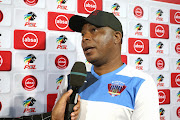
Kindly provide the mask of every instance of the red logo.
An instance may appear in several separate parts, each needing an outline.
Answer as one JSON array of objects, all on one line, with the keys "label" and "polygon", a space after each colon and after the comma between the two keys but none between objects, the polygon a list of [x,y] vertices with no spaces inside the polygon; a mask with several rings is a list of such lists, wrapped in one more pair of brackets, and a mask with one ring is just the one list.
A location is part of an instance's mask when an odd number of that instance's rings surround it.
[{"label": "red logo", "polygon": [[69,28],[68,24],[69,26],[69,20],[74,14],[56,13],[58,12],[48,12],[48,29],[51,30],[66,31],[73,31]]},{"label": "red logo", "polygon": [[128,43],[129,41],[128,45],[128,49],[130,54],[148,54],[149,52],[149,40],[147,39],[141,39],[133,38],[129,38]]},{"label": "red logo", "polygon": [[82,13],[89,14],[96,10],[102,10],[102,0],[78,0],[78,13]]},{"label": "red logo", "polygon": [[170,12],[170,23],[176,24],[180,24],[180,10],[175,10],[171,9]]},{"label": "red logo", "polygon": [[1,10],[0,11],[0,23],[3,19],[3,14]]},{"label": "red logo", "polygon": [[55,101],[57,97],[57,94],[48,94],[47,97],[47,112],[51,112],[53,108]]},{"label": "red logo", "polygon": [[171,87],[180,87],[180,73],[171,73]]},{"label": "red logo", "polygon": [[156,61],[156,68],[160,70],[161,70],[165,67],[165,63],[163,59],[162,58],[158,58]]},{"label": "red logo", "polygon": [[22,85],[25,90],[30,91],[34,90],[37,86],[38,82],[36,78],[37,77],[31,76],[33,75],[29,75],[25,77],[24,77],[22,81]]},{"label": "red logo", "polygon": [[135,17],[140,18],[142,18],[144,13],[143,9],[139,6],[136,6],[134,9],[134,13]]},{"label": "red logo", "polygon": [[150,23],[150,37],[153,38],[161,38],[168,39],[169,37],[169,25],[162,24]]},{"label": "red logo", "polygon": [[64,55],[61,55],[57,56],[55,60],[55,64],[58,69],[63,69],[67,68],[67,67],[69,63],[69,62],[68,58]]},{"label": "red logo", "polygon": [[121,55],[121,59],[123,63],[127,64],[127,56],[125,55]]},{"label": "red logo", "polygon": [[17,49],[23,49],[38,50],[44,50],[45,48],[46,37],[46,33],[41,31],[36,31],[20,30],[15,30],[14,33],[14,48]]},{"label": "red logo", "polygon": [[176,53],[180,54],[180,43],[178,43],[175,45],[175,49]]},{"label": "red logo", "polygon": [[33,6],[37,4],[38,0],[24,0],[25,3],[30,6]]},{"label": "red logo", "polygon": [[10,71],[11,69],[12,53],[9,51],[0,51],[0,71]]},{"label": "red logo", "polygon": [[0,112],[2,108],[2,103],[0,101]]},{"label": "red logo", "polygon": [[180,118],[180,107],[178,107],[176,113],[178,118]]},{"label": "red logo", "polygon": [[168,89],[164,89],[162,90],[158,90],[159,102],[160,106],[162,104],[170,104],[170,90]]}]

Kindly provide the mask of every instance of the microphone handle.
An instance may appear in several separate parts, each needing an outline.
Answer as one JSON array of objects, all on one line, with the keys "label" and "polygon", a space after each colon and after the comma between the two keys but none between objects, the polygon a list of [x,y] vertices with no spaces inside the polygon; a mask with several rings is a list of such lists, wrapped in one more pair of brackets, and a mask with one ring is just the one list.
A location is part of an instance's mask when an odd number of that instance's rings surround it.
[{"label": "microphone handle", "polygon": [[74,108],[75,104],[68,104],[66,107],[65,115],[64,120],[71,120],[71,114],[73,111],[73,106]]}]

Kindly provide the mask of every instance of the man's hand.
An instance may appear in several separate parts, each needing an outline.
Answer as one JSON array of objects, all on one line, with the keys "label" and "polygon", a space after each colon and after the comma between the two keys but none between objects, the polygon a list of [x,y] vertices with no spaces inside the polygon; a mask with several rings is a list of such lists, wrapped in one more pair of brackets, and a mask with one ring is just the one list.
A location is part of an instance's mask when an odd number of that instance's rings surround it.
[{"label": "man's hand", "polygon": [[[68,92],[64,93],[62,97],[60,99],[56,104],[52,112],[51,117],[52,120],[64,120],[64,118],[66,106],[68,99],[72,93],[74,91],[70,89]],[[76,120],[78,117],[78,115],[80,111],[80,96],[78,96],[78,103],[74,106],[73,110],[75,111],[71,113],[71,120]]]}]

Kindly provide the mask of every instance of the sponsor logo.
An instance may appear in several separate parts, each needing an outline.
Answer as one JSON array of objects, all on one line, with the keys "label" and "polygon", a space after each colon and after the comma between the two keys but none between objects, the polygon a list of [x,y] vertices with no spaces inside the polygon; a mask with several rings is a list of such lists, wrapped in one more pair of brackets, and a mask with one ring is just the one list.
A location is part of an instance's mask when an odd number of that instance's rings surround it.
[{"label": "sponsor logo", "polygon": [[139,57],[139,59],[138,57],[136,61],[135,59],[136,69],[141,70],[143,70],[143,66],[141,66],[141,65],[143,61],[143,59]]},{"label": "sponsor logo", "polygon": [[156,16],[157,14],[156,20],[159,21],[163,21],[162,15],[163,13],[164,12],[160,9],[156,11]]},{"label": "sponsor logo", "polygon": [[180,107],[178,107],[176,113],[178,118],[180,118]]},{"label": "sponsor logo", "polygon": [[108,84],[108,93],[113,97],[121,94],[125,88],[126,88],[125,83],[124,83],[120,81],[114,81],[110,84]]},{"label": "sponsor logo", "polygon": [[164,82],[163,84],[162,82],[164,78],[164,76],[163,75],[159,75],[157,78],[157,83],[158,81],[157,86],[159,86],[163,87],[164,86]]},{"label": "sponsor logo", "polygon": [[55,20],[55,25],[60,29],[66,29],[67,28],[69,23],[67,22],[69,22],[68,18],[64,15],[58,15]]},{"label": "sponsor logo", "polygon": [[29,98],[26,99],[28,100],[23,101],[23,105],[25,108],[23,113],[31,113],[36,112],[35,109],[34,107],[33,109],[33,105],[34,105],[36,101],[33,97],[29,97]]},{"label": "sponsor logo", "polygon": [[155,52],[158,53],[163,54],[164,53],[164,49],[163,51],[162,49],[164,45],[162,42],[158,42],[160,43],[156,44],[157,51]]},{"label": "sponsor logo", "polygon": [[59,36],[56,40],[56,42],[58,45],[56,49],[67,49],[67,45],[61,45],[65,43],[66,43],[67,39],[68,40],[66,36],[64,35]]},{"label": "sponsor logo", "polygon": [[3,59],[1,55],[0,56],[0,67],[1,67],[3,63]]},{"label": "sponsor logo", "polygon": [[155,34],[159,37],[160,37],[164,36],[165,32],[164,27],[160,25],[159,25],[155,27]]},{"label": "sponsor logo", "polygon": [[24,61],[26,65],[25,65],[24,69],[27,69],[25,68],[30,69],[36,69],[36,65],[29,65],[29,63],[34,63],[34,62],[36,58],[33,54],[29,54],[28,56],[24,58]]},{"label": "sponsor logo", "polygon": [[178,100],[177,98],[177,102],[180,102],[180,90],[177,94]]},{"label": "sponsor logo", "polygon": [[162,58],[158,58],[156,61],[156,67],[158,70],[162,70],[165,66],[165,63],[163,59]]},{"label": "sponsor logo", "polygon": [[35,13],[31,12],[30,12],[24,15],[25,22],[26,21],[27,21],[24,26],[33,27],[38,27],[35,25],[37,24],[30,21],[34,21],[37,16]]},{"label": "sponsor logo", "polygon": [[55,90],[58,90],[63,79],[64,75],[62,75],[56,79],[57,89]]},{"label": "sponsor logo", "polygon": [[166,95],[163,91],[159,91],[158,93],[159,99],[159,103],[164,103],[166,99]]},{"label": "sponsor logo", "polygon": [[3,19],[3,14],[1,10],[0,11],[0,23]]},{"label": "sponsor logo", "polygon": [[0,101],[0,112],[2,109],[2,103]]},{"label": "sponsor logo", "polygon": [[159,109],[160,116],[160,120],[165,120],[165,116],[163,116],[165,112],[166,111],[162,108]]},{"label": "sponsor logo", "polygon": [[170,9],[170,23],[175,24],[180,24],[180,10]]},{"label": "sponsor logo", "polygon": [[64,55],[61,55],[57,56],[55,60],[55,64],[58,69],[64,69],[68,67],[69,62],[68,58]]},{"label": "sponsor logo", "polygon": [[177,43],[175,46],[175,50],[177,54],[180,54],[180,43]]},{"label": "sponsor logo", "polygon": [[68,1],[66,0],[57,0],[58,5],[57,8],[57,9],[68,10],[66,5],[63,5]]},{"label": "sponsor logo", "polygon": [[141,53],[144,49],[144,43],[140,40],[136,40],[134,43],[134,49],[137,53]]},{"label": "sponsor logo", "polygon": [[136,33],[135,31],[135,35],[137,35],[142,36],[142,32],[141,31],[143,27],[141,23],[138,23],[135,27]]},{"label": "sponsor logo", "polygon": [[180,86],[180,74],[176,76],[175,81],[178,86]]},{"label": "sponsor logo", "polygon": [[142,18],[144,14],[144,13],[143,9],[139,6],[136,6],[134,9],[134,13],[135,17],[140,18]]},{"label": "sponsor logo", "polygon": [[11,63],[12,59],[12,53],[9,51],[0,51],[0,71],[10,71],[11,69],[11,65],[12,61]]},{"label": "sponsor logo", "polygon": [[176,38],[180,39],[180,28],[177,28],[176,33]]},{"label": "sponsor logo", "polygon": [[120,12],[115,12],[119,10],[120,6],[118,3],[114,3],[111,8],[112,9],[112,13],[116,16],[120,16]]},{"label": "sponsor logo", "polygon": [[35,77],[32,75],[28,75],[24,77],[22,81],[22,85],[25,90],[30,91],[34,90],[37,86],[38,82],[36,78],[37,77]]},{"label": "sponsor logo", "polygon": [[176,63],[177,67],[176,70],[180,70],[180,58]]},{"label": "sponsor logo", "polygon": [[36,47],[38,43],[38,40],[37,36],[33,33],[29,33],[31,32],[27,33],[23,36],[22,41],[24,45],[28,48],[32,48]]},{"label": "sponsor logo", "polygon": [[27,5],[32,6],[36,5],[38,2],[38,0],[24,0],[24,1]]},{"label": "sponsor logo", "polygon": [[97,6],[95,1],[93,0],[86,0],[84,3],[84,7],[87,12],[90,13],[96,10]]},{"label": "sponsor logo", "polygon": [[180,12],[176,12],[174,16],[175,21],[178,23],[180,23]]}]

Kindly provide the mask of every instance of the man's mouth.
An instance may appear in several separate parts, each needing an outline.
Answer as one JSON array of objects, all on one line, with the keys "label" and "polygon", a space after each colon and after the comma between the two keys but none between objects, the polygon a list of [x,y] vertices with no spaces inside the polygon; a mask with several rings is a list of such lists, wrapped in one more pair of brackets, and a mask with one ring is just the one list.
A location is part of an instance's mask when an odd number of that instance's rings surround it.
[{"label": "man's mouth", "polygon": [[95,47],[87,47],[83,49],[85,54],[87,54],[91,52]]}]

